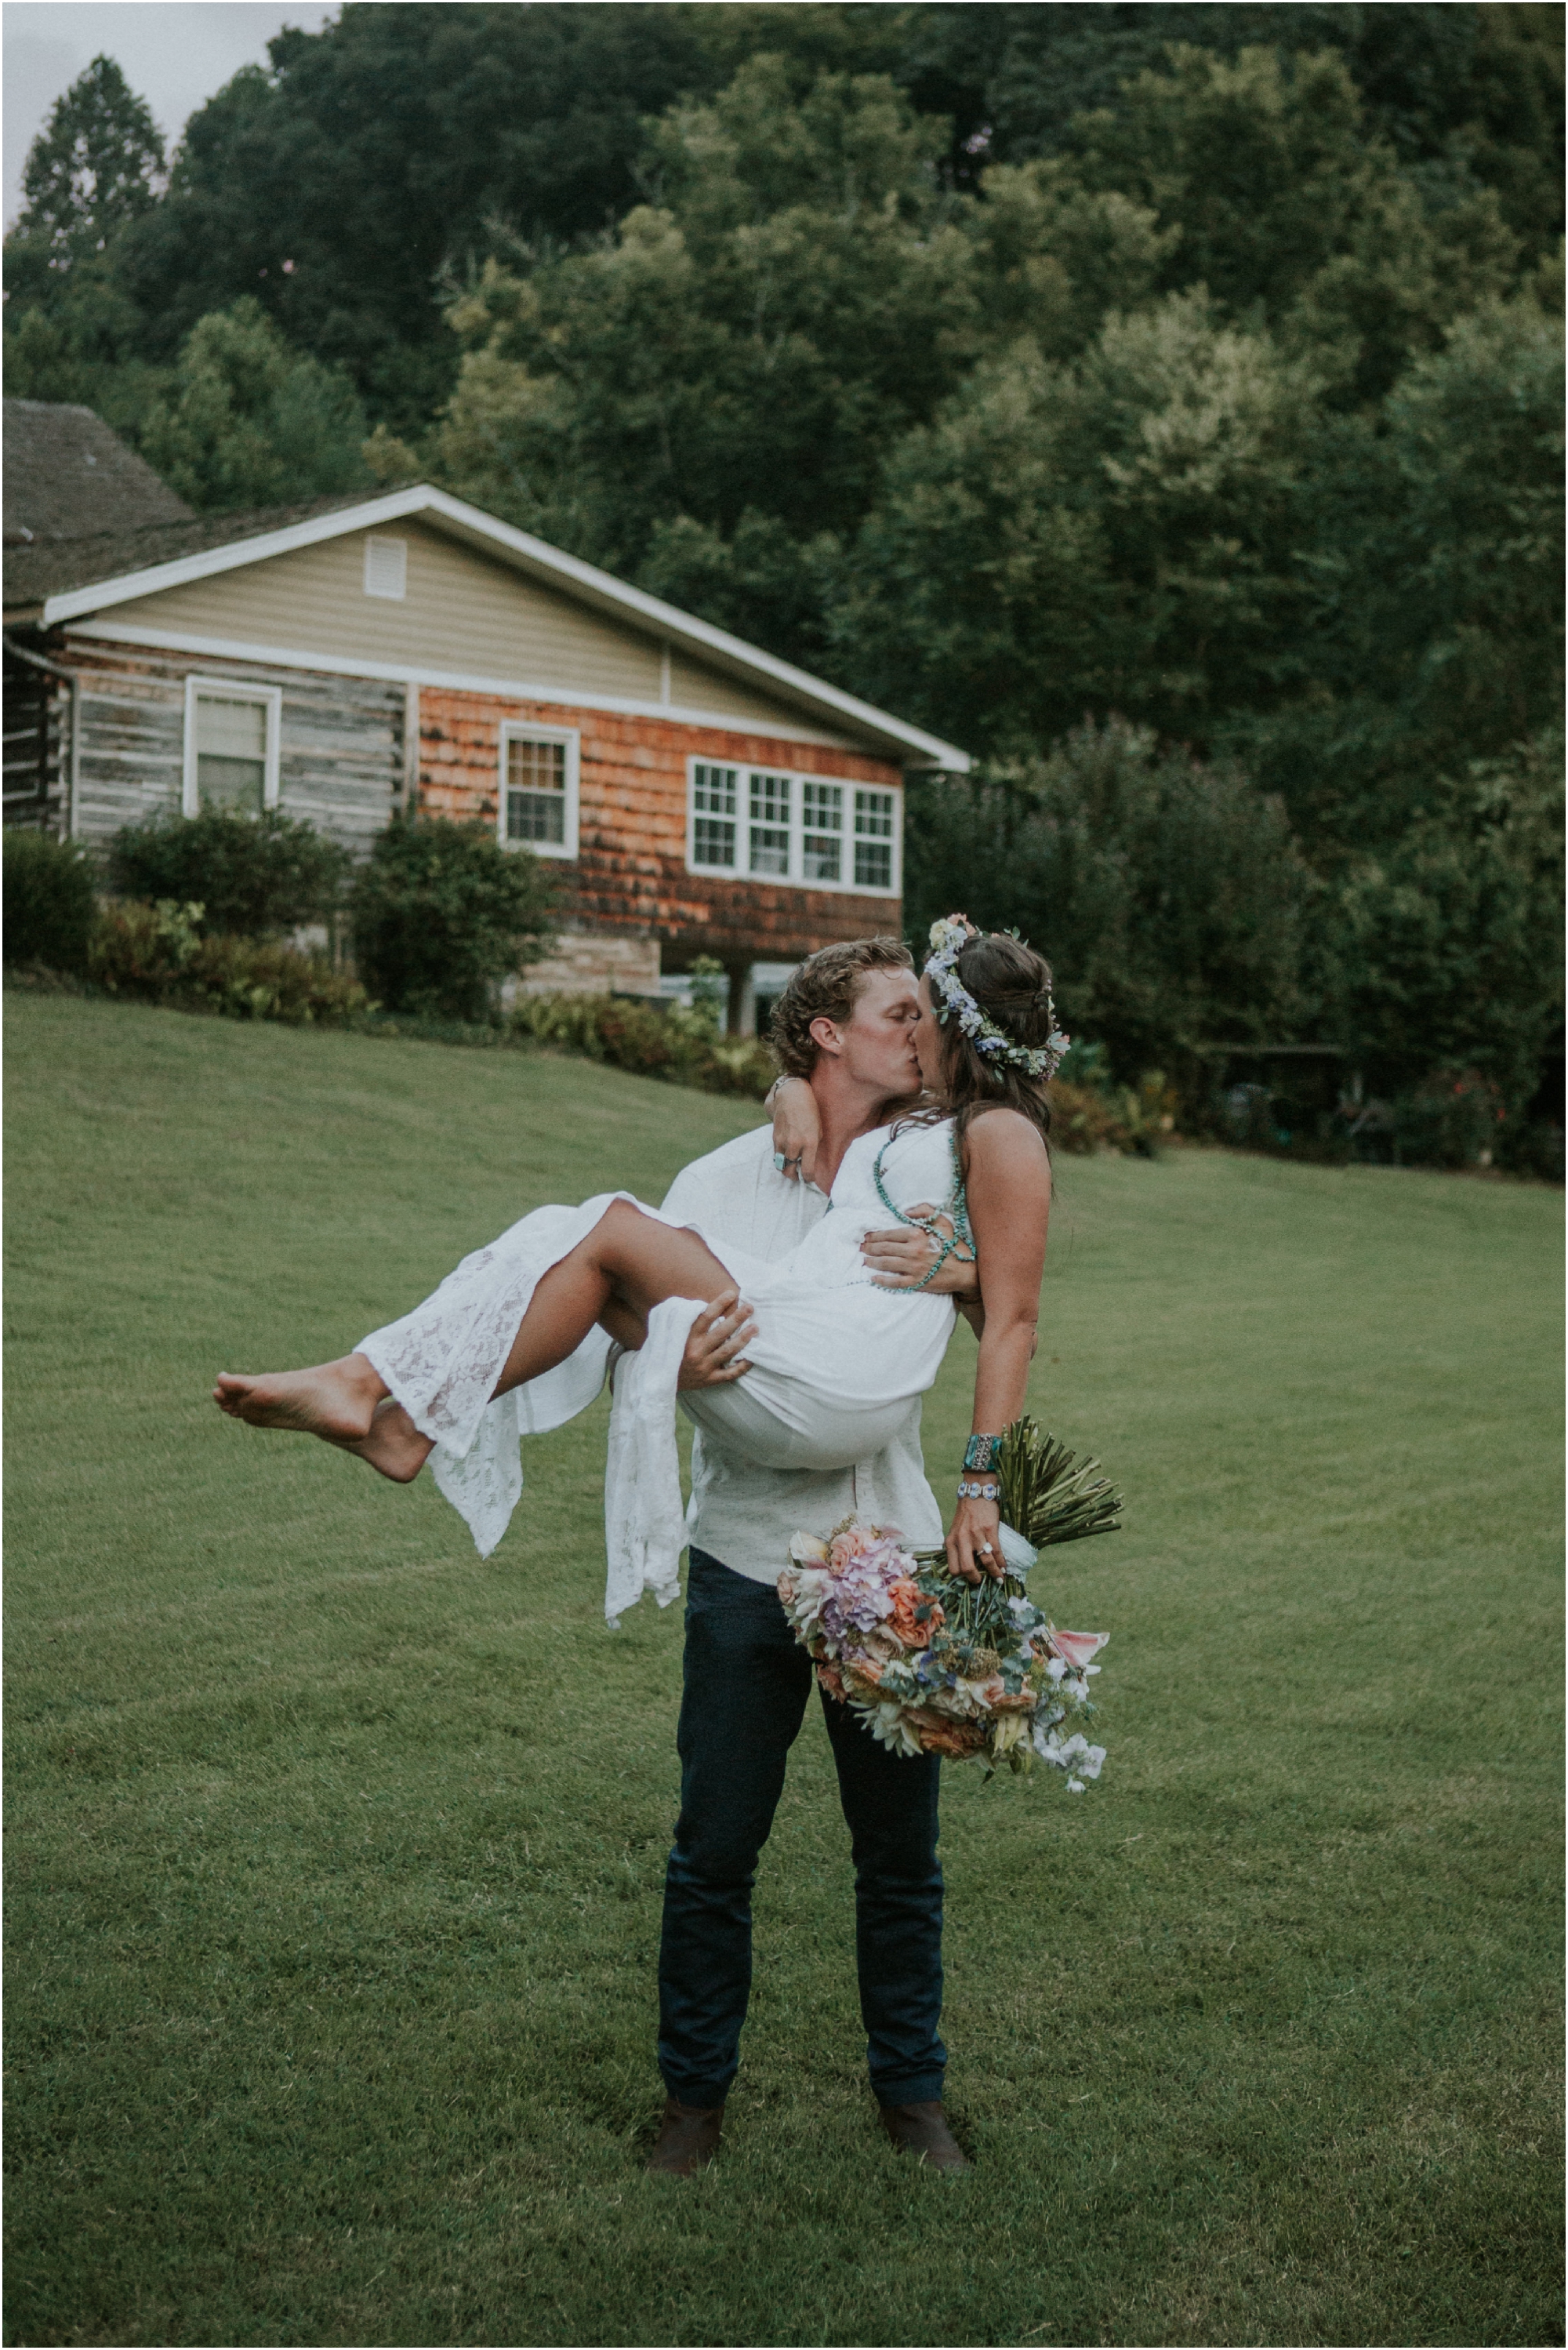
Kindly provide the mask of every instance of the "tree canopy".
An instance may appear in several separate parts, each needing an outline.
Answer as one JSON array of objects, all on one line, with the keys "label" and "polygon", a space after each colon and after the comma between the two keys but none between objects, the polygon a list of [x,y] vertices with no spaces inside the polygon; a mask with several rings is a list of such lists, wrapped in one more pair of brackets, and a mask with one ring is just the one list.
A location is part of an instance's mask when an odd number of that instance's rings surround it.
[{"label": "tree canopy", "polygon": [[45,272],[61,276],[74,264],[103,251],[118,233],[152,210],[165,170],[164,143],[145,101],[131,92],[117,62],[100,54],[57,101],[26,156],[23,178],[25,207],[7,247],[11,294],[42,295]]},{"label": "tree canopy", "polygon": [[[1535,5],[794,5],[420,4],[348,7],[318,34],[287,31],[192,119],[167,174],[151,120],[103,58],[64,97],[27,162],[27,210],[10,241],[9,388],[96,405],[196,504],[232,507],[422,475],[960,742],[989,764],[980,785],[924,792],[926,835],[1014,843],[992,869],[989,913],[1075,941],[1080,994],[1122,1059],[1177,1051],[1209,1019],[1334,1029],[1396,1084],[1459,1055],[1520,1099],[1552,1038],[1549,749],[1560,693],[1562,11]],[[1079,855],[1066,805],[1075,792],[1116,811],[1116,857]],[[1199,920],[1205,864],[1228,872],[1223,952]],[[1116,872],[1123,890],[1102,954],[1085,928]],[[1168,847],[1194,903],[1155,902]],[[916,845],[911,912],[943,873]],[[1173,1007],[1161,1043],[1135,997]]]}]

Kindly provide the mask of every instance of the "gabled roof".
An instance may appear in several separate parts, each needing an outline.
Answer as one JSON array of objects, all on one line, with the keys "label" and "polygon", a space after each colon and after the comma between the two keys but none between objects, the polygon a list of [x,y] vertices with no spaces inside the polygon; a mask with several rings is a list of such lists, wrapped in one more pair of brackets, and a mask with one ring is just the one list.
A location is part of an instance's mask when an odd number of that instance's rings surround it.
[{"label": "gabled roof", "polygon": [[5,545],[51,538],[74,538],[191,519],[192,509],[90,410],[83,406],[5,399],[3,405],[5,525]]},{"label": "gabled roof", "polygon": [[115,606],[358,531],[417,518],[540,585],[647,632],[824,722],[870,738],[888,754],[958,772],[968,771],[969,756],[954,746],[432,486],[419,484],[369,499],[356,498],[246,515],[214,515],[57,547],[25,549],[19,560],[7,552],[5,606],[27,605],[47,628],[111,610]]},{"label": "gabled roof", "polygon": [[362,506],[362,493],[276,508],[202,515],[184,514],[183,517],[99,529],[90,536],[40,538],[20,545],[14,542],[8,515],[5,556],[5,608],[10,613],[78,588],[105,587],[180,560],[277,531],[295,523]]}]

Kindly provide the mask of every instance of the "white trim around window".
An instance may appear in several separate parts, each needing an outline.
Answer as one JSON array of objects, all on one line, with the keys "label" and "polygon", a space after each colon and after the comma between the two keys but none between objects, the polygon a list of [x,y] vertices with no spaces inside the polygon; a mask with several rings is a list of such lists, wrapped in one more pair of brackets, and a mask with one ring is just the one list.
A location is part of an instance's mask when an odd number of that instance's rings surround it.
[{"label": "white trim around window", "polygon": [[188,674],[185,681],[182,811],[186,817],[196,816],[201,806],[199,777],[199,703],[203,701],[261,705],[265,712],[261,760],[263,770],[262,806],[266,809],[277,807],[280,793],[281,688],[222,677]]},{"label": "white trim around window", "polygon": [[896,899],[901,894],[903,794],[900,787],[693,756],[688,763],[687,870],[694,875],[765,882],[772,879],[808,889]]},{"label": "white trim around window", "polygon": [[577,858],[579,823],[579,731],[508,721],[501,724],[498,754],[497,832],[503,847],[530,848],[539,856],[571,860]]}]

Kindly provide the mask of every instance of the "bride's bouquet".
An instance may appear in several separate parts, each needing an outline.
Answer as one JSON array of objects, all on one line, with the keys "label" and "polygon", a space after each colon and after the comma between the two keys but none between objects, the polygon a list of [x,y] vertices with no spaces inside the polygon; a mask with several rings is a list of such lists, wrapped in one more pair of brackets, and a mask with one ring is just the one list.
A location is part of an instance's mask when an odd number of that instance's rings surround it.
[{"label": "bride's bouquet", "polygon": [[1027,1418],[1004,1432],[1000,1464],[1005,1575],[975,1586],[950,1574],[943,1554],[906,1548],[898,1531],[849,1519],[823,1539],[797,1533],[777,1589],[793,1628],[814,1659],[821,1686],[857,1712],[873,1736],[900,1754],[933,1753],[1027,1772],[1037,1759],[1064,1770],[1068,1792],[1081,1793],[1099,1773],[1106,1752],[1073,1725],[1095,1715],[1088,1685],[1108,1635],[1060,1630],[1026,1595],[1023,1580],[1042,1547],[1116,1528],[1122,1503],[1112,1486]]}]

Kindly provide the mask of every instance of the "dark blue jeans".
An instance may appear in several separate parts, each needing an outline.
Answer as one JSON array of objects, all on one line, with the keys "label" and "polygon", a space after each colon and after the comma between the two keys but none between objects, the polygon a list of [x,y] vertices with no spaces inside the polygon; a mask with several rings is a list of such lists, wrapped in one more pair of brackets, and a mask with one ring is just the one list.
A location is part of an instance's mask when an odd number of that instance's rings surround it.
[{"label": "dark blue jeans", "polygon": [[[722,2102],[735,2075],[752,1975],[751,1893],[813,1682],[812,1663],[790,1628],[775,1591],[691,1549],[678,1748],[681,1762],[681,1808],[667,1872],[659,1969],[659,2065],[668,2092],[690,2105],[709,2108]],[[856,1874],[857,1973],[871,2085],[879,2103],[898,2104],[941,2097],[946,2052],[940,2038],[942,1877],[937,1855],[939,1759],[896,1757],[874,1740],[847,1707],[823,1695]]]}]

